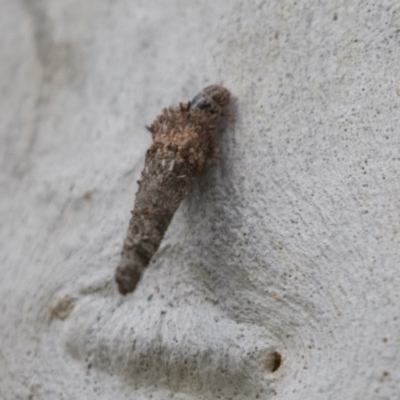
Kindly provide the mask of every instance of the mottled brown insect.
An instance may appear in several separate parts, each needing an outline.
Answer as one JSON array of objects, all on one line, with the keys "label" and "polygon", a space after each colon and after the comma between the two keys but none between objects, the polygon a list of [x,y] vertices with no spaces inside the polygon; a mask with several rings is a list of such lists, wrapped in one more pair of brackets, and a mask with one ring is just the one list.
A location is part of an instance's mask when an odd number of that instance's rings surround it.
[{"label": "mottled brown insect", "polygon": [[119,292],[124,295],[134,290],[142,275],[159,246],[170,223],[174,214],[182,201],[189,192],[195,178],[204,168],[208,159],[212,156],[215,150],[215,143],[214,132],[216,120],[221,114],[222,108],[230,102],[230,92],[222,86],[213,85],[207,87],[187,103],[181,103],[176,107],[171,107],[164,109],[162,114],[157,117],[151,126],[146,128],[152,133],[153,142],[146,155],[144,168],[138,184],[139,188],[136,194],[134,207],[127,234],[122,249],[120,262],[116,270],[115,277]]}]

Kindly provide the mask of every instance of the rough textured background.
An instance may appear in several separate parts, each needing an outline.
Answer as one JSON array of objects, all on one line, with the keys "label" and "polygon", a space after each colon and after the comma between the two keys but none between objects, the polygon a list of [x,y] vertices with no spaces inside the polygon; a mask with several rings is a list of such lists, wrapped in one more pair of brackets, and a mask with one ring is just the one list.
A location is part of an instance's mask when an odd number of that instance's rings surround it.
[{"label": "rough textured background", "polygon": [[[179,400],[202,399],[396,399],[400,390],[400,217],[400,142],[399,138],[400,70],[400,7],[397,1],[311,1],[215,1],[109,0],[0,0],[0,214],[0,298],[0,399],[175,399]],[[164,106],[187,100],[209,83],[222,83],[234,93],[235,121],[227,120],[219,133],[220,158],[205,172],[180,208],[157,255],[135,293],[124,298],[118,295],[112,277],[126,230],[138,178],[150,137],[145,128]]]}]

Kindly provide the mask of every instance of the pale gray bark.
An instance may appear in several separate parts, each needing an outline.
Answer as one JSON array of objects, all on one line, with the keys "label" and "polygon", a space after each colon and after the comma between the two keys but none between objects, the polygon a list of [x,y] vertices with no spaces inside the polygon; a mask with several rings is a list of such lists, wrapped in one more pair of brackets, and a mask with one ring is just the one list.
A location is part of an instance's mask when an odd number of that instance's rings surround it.
[{"label": "pale gray bark", "polygon": [[[206,399],[397,399],[400,392],[400,308],[399,304],[400,268],[399,198],[400,8],[397,1],[229,1],[36,0],[0,0],[0,214],[1,305],[0,318],[0,399]],[[134,293],[120,297],[113,278],[145,155],[152,139],[145,128],[164,107],[188,100],[204,86],[221,83],[232,92],[234,118],[227,118],[217,142],[219,153],[212,165],[199,177],[178,210],[160,248]]]}]

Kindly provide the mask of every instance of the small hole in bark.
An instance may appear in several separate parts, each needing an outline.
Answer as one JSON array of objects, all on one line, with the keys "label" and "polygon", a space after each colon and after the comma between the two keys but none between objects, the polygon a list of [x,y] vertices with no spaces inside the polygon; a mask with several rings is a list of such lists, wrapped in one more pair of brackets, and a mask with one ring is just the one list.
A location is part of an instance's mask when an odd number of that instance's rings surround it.
[{"label": "small hole in bark", "polygon": [[277,371],[280,367],[282,362],[282,357],[280,353],[276,351],[272,352],[266,362],[266,367],[268,371],[273,373]]},{"label": "small hole in bark", "polygon": [[82,197],[83,199],[87,201],[91,201],[93,198],[93,193],[92,191],[88,191],[84,193]]}]

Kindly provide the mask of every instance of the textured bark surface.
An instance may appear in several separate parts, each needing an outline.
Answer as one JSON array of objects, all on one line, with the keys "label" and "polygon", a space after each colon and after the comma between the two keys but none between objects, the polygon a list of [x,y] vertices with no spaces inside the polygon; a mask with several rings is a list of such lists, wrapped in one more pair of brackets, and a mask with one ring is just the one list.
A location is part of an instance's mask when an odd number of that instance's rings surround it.
[{"label": "textured bark surface", "polygon": [[[397,1],[255,1],[69,0],[0,0],[0,274],[0,399],[21,400],[88,399],[176,400],[300,400],[397,400],[400,392],[399,286],[400,234],[400,139],[400,66],[399,57],[400,7]],[[215,135],[219,156],[213,167],[204,169],[177,210],[163,240],[135,291],[122,298],[113,279],[130,216],[129,211],[152,137],[144,129],[165,106],[189,99],[203,87],[217,82],[232,91],[231,110],[236,117]]]}]

